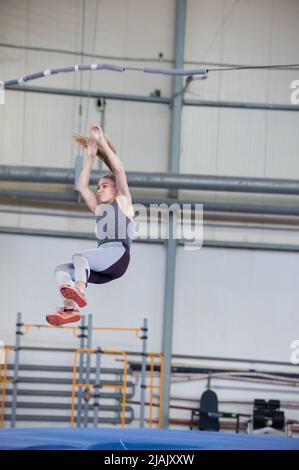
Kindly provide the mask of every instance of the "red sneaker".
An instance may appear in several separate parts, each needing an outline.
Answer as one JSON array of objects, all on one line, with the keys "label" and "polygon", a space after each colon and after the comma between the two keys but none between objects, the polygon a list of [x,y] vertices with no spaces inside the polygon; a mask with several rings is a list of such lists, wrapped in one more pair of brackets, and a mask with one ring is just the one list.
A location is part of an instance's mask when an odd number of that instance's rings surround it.
[{"label": "red sneaker", "polygon": [[87,300],[85,294],[79,289],[75,287],[69,286],[71,285],[64,285],[60,286],[60,291],[63,297],[67,299],[71,299],[75,301],[80,308],[85,307],[87,304]]},{"label": "red sneaker", "polygon": [[50,314],[46,316],[46,319],[48,323],[54,326],[60,326],[69,323],[78,322],[81,318],[80,312],[79,311],[74,309],[70,310],[66,310],[65,308],[60,308],[56,313]]}]

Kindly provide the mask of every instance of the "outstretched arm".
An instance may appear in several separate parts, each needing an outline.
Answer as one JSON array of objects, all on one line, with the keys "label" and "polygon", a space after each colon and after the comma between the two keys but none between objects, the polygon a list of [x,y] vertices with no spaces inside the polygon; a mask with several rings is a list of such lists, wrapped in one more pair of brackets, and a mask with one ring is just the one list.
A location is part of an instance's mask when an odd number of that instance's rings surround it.
[{"label": "outstretched arm", "polygon": [[102,152],[106,157],[109,163],[109,165],[115,177],[118,194],[122,195],[131,200],[131,195],[128,187],[126,175],[124,167],[120,159],[108,144],[101,127],[94,123],[91,123],[90,130],[92,135],[98,142],[100,146]]},{"label": "outstretched arm", "polygon": [[90,175],[92,170],[96,155],[96,143],[93,138],[89,138],[87,148],[87,157],[85,160],[83,167],[76,186],[76,189],[80,194],[91,211],[95,212],[97,206],[97,202],[95,194],[89,189],[89,183]]}]

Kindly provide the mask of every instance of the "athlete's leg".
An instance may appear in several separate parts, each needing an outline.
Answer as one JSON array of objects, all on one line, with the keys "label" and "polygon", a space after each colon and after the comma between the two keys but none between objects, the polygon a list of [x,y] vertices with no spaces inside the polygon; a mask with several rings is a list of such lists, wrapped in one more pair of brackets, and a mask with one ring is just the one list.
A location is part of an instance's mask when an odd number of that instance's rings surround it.
[{"label": "athlete's leg", "polygon": [[81,252],[81,255],[88,259],[90,268],[90,275],[87,283],[102,284],[109,282],[122,276],[127,269],[130,259],[130,250],[120,242],[113,242],[108,242],[103,244],[95,250],[88,250],[84,252]]},{"label": "athlete's leg", "polygon": [[84,292],[90,272],[90,270],[87,259],[86,259],[79,253],[72,255],[73,263],[68,263],[62,264],[56,267],[55,272],[56,279],[58,286],[64,285],[75,286],[80,288]]},{"label": "athlete's leg", "polygon": [[77,289],[78,287],[84,294],[87,284],[90,273],[90,269],[88,259],[87,259],[80,253],[75,253],[72,257],[74,268],[74,273],[76,285]]},{"label": "athlete's leg", "polygon": [[66,264],[62,265],[56,269],[56,276],[60,289],[61,294],[68,300],[73,301],[80,307],[85,307],[87,304],[87,300],[84,293],[87,283],[90,271],[88,264],[88,261],[79,254],[75,254],[72,258],[73,259],[73,263]]},{"label": "athlete's leg", "polygon": [[75,281],[74,272],[74,267],[72,263],[67,263],[59,265],[55,269],[55,274],[57,285],[59,286],[63,284],[67,284],[73,286],[74,286],[74,279]]},{"label": "athlete's leg", "polygon": [[85,266],[81,260],[81,267],[86,269],[87,265],[89,269],[89,275],[91,270],[99,272],[104,271],[114,264],[122,257],[125,252],[125,248],[121,242],[108,242],[95,249],[86,250],[74,255],[82,260],[85,260]]},{"label": "athlete's leg", "polygon": [[101,272],[106,270],[117,263],[123,256],[126,250],[121,242],[108,242],[98,248],[81,252],[75,253],[72,258],[73,262],[73,271],[69,274],[75,282],[76,286],[67,283],[61,286],[61,292],[64,297],[69,299],[73,299],[79,307],[84,307],[87,303],[87,301],[84,293],[86,288],[91,271],[97,272]]},{"label": "athlete's leg", "polygon": [[[60,265],[55,268],[55,275],[57,284],[60,290],[61,285],[65,285],[74,286],[74,281],[75,277],[74,272],[74,267],[72,263],[65,263]],[[75,302],[71,299],[64,299],[64,307],[67,309],[72,309],[76,307],[76,306]]]},{"label": "athlete's leg", "polygon": [[[64,299],[64,307],[59,308],[55,313],[51,313],[46,316],[47,322],[54,326],[61,326],[65,324],[79,321],[81,317],[79,312],[73,299]],[[73,287],[74,281],[74,266],[70,263],[66,263],[56,267],[55,272],[56,281],[60,289],[62,285],[66,284]]]}]

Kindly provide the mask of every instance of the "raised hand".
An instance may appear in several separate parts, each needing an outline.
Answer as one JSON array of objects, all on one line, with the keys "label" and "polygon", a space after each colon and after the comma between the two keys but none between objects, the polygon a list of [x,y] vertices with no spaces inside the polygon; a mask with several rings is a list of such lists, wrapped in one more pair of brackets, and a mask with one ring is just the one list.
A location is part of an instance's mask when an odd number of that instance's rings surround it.
[{"label": "raised hand", "polygon": [[95,158],[97,151],[97,146],[96,139],[93,137],[88,137],[87,142],[87,151],[88,157],[93,158]]},{"label": "raised hand", "polygon": [[104,133],[101,127],[97,124],[93,122],[93,123],[90,124],[90,132],[93,137],[97,140],[104,138]]}]

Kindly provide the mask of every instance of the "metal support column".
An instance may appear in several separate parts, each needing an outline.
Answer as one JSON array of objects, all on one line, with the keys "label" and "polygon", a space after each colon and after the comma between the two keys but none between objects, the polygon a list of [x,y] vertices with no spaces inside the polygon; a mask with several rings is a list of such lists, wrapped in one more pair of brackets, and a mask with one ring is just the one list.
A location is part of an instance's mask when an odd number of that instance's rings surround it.
[{"label": "metal support column", "polygon": [[[183,107],[183,77],[178,75],[173,77],[173,89],[172,108],[171,131],[170,154],[170,160],[169,171],[172,173],[179,173],[180,163],[181,133],[182,107]],[[175,68],[182,69],[184,68],[184,58],[185,36],[186,15],[187,5],[187,0],[176,0],[176,24],[175,47]],[[170,197],[177,197],[177,190],[170,190]]]},{"label": "metal support column", "polygon": [[170,390],[171,363],[172,347],[173,317],[175,281],[176,246],[178,241],[174,237],[175,233],[176,215],[171,212],[169,214],[169,235],[167,243],[166,269],[165,282],[164,311],[163,338],[162,348],[164,359],[164,365],[163,382],[164,386],[162,404],[162,413],[161,428],[167,428],[169,424],[169,412]]},{"label": "metal support column", "polygon": [[[176,250],[177,241],[174,237],[175,232],[176,216],[171,212],[169,212],[169,234],[167,244],[166,271],[165,286],[164,309],[163,341],[164,369],[163,381],[164,387],[162,403],[162,415],[161,426],[167,429],[169,422],[170,379],[171,369],[172,339],[175,272]],[[182,76],[174,76],[173,83],[172,116],[171,129],[170,163],[169,168],[171,173],[179,173],[180,165],[181,131],[182,110],[183,102],[183,80]],[[176,26],[175,49],[175,68],[184,69],[184,63],[185,31],[186,22],[187,0],[176,0]],[[177,191],[170,190],[170,197],[177,197]]]}]

